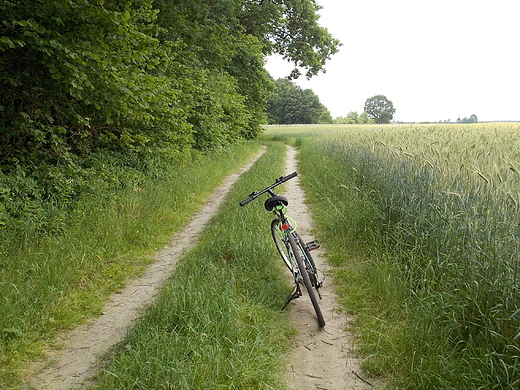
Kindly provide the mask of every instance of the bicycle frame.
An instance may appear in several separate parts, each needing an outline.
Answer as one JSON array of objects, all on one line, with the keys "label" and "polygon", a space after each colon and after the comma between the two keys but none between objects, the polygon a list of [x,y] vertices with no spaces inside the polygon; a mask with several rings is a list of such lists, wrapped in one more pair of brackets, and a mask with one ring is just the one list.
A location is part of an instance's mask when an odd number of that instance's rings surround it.
[{"label": "bicycle frame", "polygon": [[[296,228],[296,224],[294,220],[291,222],[289,218],[285,213],[287,207],[282,205],[278,205],[273,209],[273,213],[278,217],[272,222],[277,223],[277,227],[281,235],[282,240],[287,249],[290,244],[289,242],[288,235],[293,233]],[[298,277],[298,270],[295,266],[294,260],[295,259],[291,258],[289,262],[284,261],[292,274],[296,282]],[[292,254],[289,250],[288,253],[291,257]]]},{"label": "bicycle frame", "polygon": [[[278,206],[272,211],[278,218],[274,220],[280,220],[279,229],[281,233],[283,241],[286,247],[290,246],[288,235],[292,235],[295,242],[304,258],[304,263],[308,271],[309,275],[316,275],[318,270],[312,257],[309,251],[318,247],[319,247],[319,243],[315,240],[308,243],[305,243],[296,231],[296,222],[291,218],[287,216],[285,212],[288,207]],[[291,266],[286,263],[297,283],[298,281],[298,270],[295,266],[294,259],[291,259]],[[311,277],[311,282],[318,290],[322,283],[315,280]],[[321,294],[317,291],[321,299]]]}]

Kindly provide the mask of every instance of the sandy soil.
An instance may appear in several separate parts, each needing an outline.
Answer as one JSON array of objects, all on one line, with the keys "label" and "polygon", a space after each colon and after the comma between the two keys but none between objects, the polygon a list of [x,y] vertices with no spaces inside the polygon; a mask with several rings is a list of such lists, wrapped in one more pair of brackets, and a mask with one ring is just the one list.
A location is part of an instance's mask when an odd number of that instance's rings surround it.
[{"label": "sandy soil", "polygon": [[[359,361],[355,356],[353,346],[355,337],[345,331],[346,325],[345,313],[339,313],[339,308],[334,291],[331,278],[327,276],[329,269],[322,249],[318,249],[311,252],[319,270],[325,274],[325,281],[321,289],[322,298],[320,305],[325,318],[326,324],[323,330],[319,328],[313,307],[305,292],[303,297],[289,303],[290,316],[299,333],[294,339],[294,349],[290,358],[290,365],[288,369],[287,380],[291,388],[308,390],[315,389],[332,390],[355,389],[374,389],[379,387],[367,380],[359,365]],[[289,201],[289,214],[296,219],[299,233],[306,242],[313,240],[312,232],[313,228],[312,219],[305,201],[305,195],[299,185],[299,180],[298,176],[285,183],[285,195]],[[290,146],[287,153],[286,174],[297,171],[297,151]]]},{"label": "sandy soil", "polygon": [[[43,363],[32,367],[33,372],[40,372],[29,380],[26,388],[31,390],[56,389],[64,390],[85,388],[92,384],[92,378],[103,364],[101,360],[111,347],[123,340],[128,329],[133,326],[134,321],[154,299],[160,288],[172,273],[178,260],[195,245],[200,234],[206,225],[216,213],[240,175],[248,170],[264,151],[262,151],[237,173],[232,175],[209,197],[209,201],[205,204],[184,229],[173,237],[171,244],[156,254],[154,262],[139,279],[130,280],[125,288],[112,296],[108,301],[100,317],[96,318],[65,335],[58,341],[62,349],[47,351],[49,365],[43,370]],[[294,349],[290,358],[291,363],[288,368],[287,379],[291,388],[300,390],[321,389],[333,390],[350,389],[377,389],[366,380],[353,353],[354,338],[345,331],[346,324],[344,314],[339,312],[330,278],[326,278],[322,291],[323,298],[320,303],[327,324],[323,329],[319,329],[312,306],[306,295],[290,303],[287,309],[299,333],[294,339]],[[312,220],[306,205],[304,195],[297,177],[286,183],[286,195],[290,202],[289,211],[298,220],[298,230],[305,240],[312,240]],[[297,171],[296,149],[289,147],[287,157],[287,173]],[[318,268],[327,274],[328,270],[323,251],[319,249],[313,252]]]}]

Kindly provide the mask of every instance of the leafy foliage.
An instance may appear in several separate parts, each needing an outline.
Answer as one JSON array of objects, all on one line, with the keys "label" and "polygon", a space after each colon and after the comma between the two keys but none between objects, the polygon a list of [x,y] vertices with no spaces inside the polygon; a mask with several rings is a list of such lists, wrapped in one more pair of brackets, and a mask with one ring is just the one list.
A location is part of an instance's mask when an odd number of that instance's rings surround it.
[{"label": "leafy foliage", "polygon": [[140,175],[154,159],[172,159],[192,148],[206,151],[245,139],[254,139],[261,131],[261,124],[265,122],[265,103],[272,83],[264,67],[264,55],[278,52],[307,69],[310,76],[322,70],[326,59],[336,52],[339,44],[326,30],[318,25],[317,6],[313,0],[188,0],[119,0],[114,2],[73,0],[31,0],[24,2],[4,2],[0,4],[0,179],[2,202],[0,220],[5,229],[24,214],[23,209],[29,214],[51,200],[69,208],[86,188],[106,179],[106,187],[110,187],[111,167]]},{"label": "leafy foliage", "polygon": [[392,102],[383,95],[376,95],[366,100],[364,109],[370,118],[374,120],[375,123],[380,124],[387,124],[391,121],[396,110],[395,109]]},{"label": "leafy foliage", "polygon": [[355,111],[352,111],[347,114],[347,117],[339,117],[334,119],[334,123],[337,124],[372,124],[374,123],[373,119],[370,118],[366,112],[359,114]]},{"label": "leafy foliage", "polygon": [[341,44],[339,40],[335,39],[327,30],[318,24],[319,18],[318,11],[322,8],[313,0],[247,0],[245,4],[240,19],[247,32],[255,36],[262,37],[262,42],[264,46],[264,54],[280,54],[284,59],[294,62],[295,67],[291,73],[291,78],[298,78],[301,74],[300,68],[304,68],[306,77],[310,78],[322,71],[327,60],[338,51]]},{"label": "leafy foliage", "polygon": [[275,88],[269,97],[267,104],[267,111],[269,123],[274,124],[299,124],[322,123],[331,123],[332,119],[330,114],[326,107],[320,102],[319,98],[312,90],[308,89],[304,90],[285,77],[275,81]]}]

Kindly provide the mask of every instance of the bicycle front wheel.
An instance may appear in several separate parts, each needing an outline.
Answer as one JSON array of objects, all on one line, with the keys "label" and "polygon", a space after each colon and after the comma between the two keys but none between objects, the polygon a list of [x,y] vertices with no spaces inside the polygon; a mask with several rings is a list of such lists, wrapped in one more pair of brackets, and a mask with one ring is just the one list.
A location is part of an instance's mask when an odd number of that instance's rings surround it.
[{"label": "bicycle front wheel", "polygon": [[300,250],[293,236],[293,234],[289,234],[288,237],[290,246],[297,264],[305,286],[312,304],[317,316],[319,326],[322,327],[325,325],[325,321],[311,282],[305,266],[303,259],[303,255]]}]

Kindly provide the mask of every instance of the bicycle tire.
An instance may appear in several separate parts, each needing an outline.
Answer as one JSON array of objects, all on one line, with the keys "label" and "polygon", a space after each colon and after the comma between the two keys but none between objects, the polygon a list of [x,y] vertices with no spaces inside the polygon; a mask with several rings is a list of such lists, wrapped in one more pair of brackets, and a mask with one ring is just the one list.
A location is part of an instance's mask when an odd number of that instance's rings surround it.
[{"label": "bicycle tire", "polygon": [[305,286],[312,304],[317,316],[319,326],[322,327],[325,325],[325,321],[322,312],[315,294],[308,274],[302,258],[302,254],[300,254],[300,250],[293,236],[293,234],[289,234],[288,237],[289,241],[294,257],[296,261]]},{"label": "bicycle tire", "polygon": [[301,237],[297,232],[294,232],[295,240],[298,244],[300,249],[304,252],[305,256],[304,255],[304,260],[306,267],[307,272],[310,278],[311,284],[315,289],[317,293],[319,298],[321,299],[321,293],[318,291],[321,285],[318,280],[317,268],[313,258],[307,246]]},{"label": "bicycle tire", "polygon": [[297,232],[293,232],[293,236],[295,237],[295,242],[299,243],[300,245],[299,246],[304,253],[305,253],[306,257],[309,261],[309,267],[310,265],[312,271],[315,272],[317,271],[317,268],[311,254],[302,238],[301,237]]},{"label": "bicycle tire", "polygon": [[271,233],[276,247],[288,269],[294,274],[294,269],[289,252],[289,249],[283,240],[283,236],[280,227],[280,219],[276,218],[271,223]]}]

